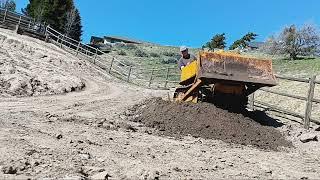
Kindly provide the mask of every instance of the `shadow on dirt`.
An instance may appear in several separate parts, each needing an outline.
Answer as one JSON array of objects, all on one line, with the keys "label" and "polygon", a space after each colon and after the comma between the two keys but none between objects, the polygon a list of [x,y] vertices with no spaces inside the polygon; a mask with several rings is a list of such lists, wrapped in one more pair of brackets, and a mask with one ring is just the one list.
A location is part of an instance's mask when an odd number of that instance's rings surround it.
[{"label": "shadow on dirt", "polygon": [[257,111],[250,112],[246,112],[244,115],[250,118],[263,126],[268,126],[276,128],[281,127],[284,125],[284,124],[271,117],[267,115],[264,111],[256,110]]}]

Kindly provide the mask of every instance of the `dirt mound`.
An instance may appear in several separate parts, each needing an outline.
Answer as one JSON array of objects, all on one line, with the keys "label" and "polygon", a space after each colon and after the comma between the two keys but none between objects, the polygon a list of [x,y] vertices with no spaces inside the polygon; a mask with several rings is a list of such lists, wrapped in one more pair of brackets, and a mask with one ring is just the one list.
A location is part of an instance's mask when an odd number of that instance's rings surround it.
[{"label": "dirt mound", "polygon": [[23,96],[35,96],[44,95],[61,94],[81,90],[85,87],[85,83],[83,79],[79,78],[75,72],[79,72],[79,69],[85,68],[85,63],[78,60],[69,59],[67,55],[62,54],[54,50],[47,49],[33,42],[28,42],[9,35],[2,35],[0,31],[0,97]]},{"label": "dirt mound", "polygon": [[190,135],[196,137],[200,137],[208,139],[217,139],[228,143],[232,143],[244,145],[251,145],[263,149],[277,150],[279,146],[290,147],[293,145],[285,139],[280,132],[273,127],[263,125],[252,119],[241,114],[235,114],[218,108],[211,104],[205,103],[194,104],[190,103],[172,103],[158,98],[149,100],[130,109],[131,120],[135,122],[140,122],[149,127],[156,128],[159,134],[168,136],[179,137]]}]

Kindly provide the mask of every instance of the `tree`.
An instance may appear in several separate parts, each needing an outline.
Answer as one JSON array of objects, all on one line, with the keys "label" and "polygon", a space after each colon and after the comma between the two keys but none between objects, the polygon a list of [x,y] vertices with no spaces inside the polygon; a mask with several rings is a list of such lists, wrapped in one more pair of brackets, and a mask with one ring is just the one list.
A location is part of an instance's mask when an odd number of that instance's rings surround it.
[{"label": "tree", "polygon": [[224,49],[226,46],[226,41],[225,43],[226,38],[225,37],[225,33],[221,33],[223,34],[217,34],[214,36],[213,37],[210,42],[208,42],[202,47],[205,48],[209,48],[210,50],[219,49]]},{"label": "tree", "polygon": [[315,55],[319,52],[320,38],[319,33],[317,29],[314,25],[303,25],[299,30],[295,25],[288,26],[290,27],[285,27],[282,31],[279,36],[274,36],[268,40],[263,50],[268,53],[273,54],[280,54],[289,55],[290,59],[294,60],[299,58],[297,56],[306,56]]},{"label": "tree", "polygon": [[70,37],[76,40],[80,41],[82,39],[80,38],[82,35],[82,30],[81,19],[79,11],[75,7],[70,10],[70,11],[66,13],[66,21],[65,25],[64,30],[65,35]]},{"label": "tree", "polygon": [[254,33],[250,32],[248,33],[240,39],[235,41],[230,47],[230,48],[228,49],[233,50],[237,48],[244,48],[248,47],[248,43],[254,40],[255,40],[258,35]]},{"label": "tree", "polygon": [[0,7],[4,9],[8,9],[6,10],[14,12],[16,9],[16,4],[14,0],[0,0]]},{"label": "tree", "polygon": [[69,36],[73,31],[74,24],[76,23],[76,10],[77,9],[73,8],[71,10],[66,13],[66,21],[64,29],[65,35]]},{"label": "tree", "polygon": [[38,4],[37,8],[36,6],[33,12],[33,16],[36,20],[38,22],[42,22],[44,17],[45,9],[46,11],[45,3],[46,2],[42,1]]},{"label": "tree", "polygon": [[72,35],[72,38],[79,40],[81,39],[82,31],[81,19],[79,11],[75,7],[73,0],[29,0],[29,3],[26,8],[22,10],[23,13],[34,18],[39,22],[45,22],[58,31],[68,35]]}]

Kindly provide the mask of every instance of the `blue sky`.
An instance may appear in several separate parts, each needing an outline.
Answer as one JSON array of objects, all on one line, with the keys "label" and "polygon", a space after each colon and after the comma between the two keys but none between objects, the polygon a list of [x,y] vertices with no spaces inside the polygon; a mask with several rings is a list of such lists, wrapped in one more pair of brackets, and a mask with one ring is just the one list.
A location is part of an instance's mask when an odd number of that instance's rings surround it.
[{"label": "blue sky", "polygon": [[[309,23],[320,24],[320,0],[75,0],[76,5],[80,11],[84,28],[83,40],[87,43],[92,35],[98,36],[113,35],[125,36],[157,43],[165,45],[186,45],[192,47],[200,47],[212,37],[215,33],[226,33],[228,45],[248,32],[254,32],[259,34],[258,41],[263,41],[269,36],[280,31],[280,29],[286,25],[294,24],[301,25],[305,23]],[[16,0],[18,11],[28,3],[28,0]]]}]

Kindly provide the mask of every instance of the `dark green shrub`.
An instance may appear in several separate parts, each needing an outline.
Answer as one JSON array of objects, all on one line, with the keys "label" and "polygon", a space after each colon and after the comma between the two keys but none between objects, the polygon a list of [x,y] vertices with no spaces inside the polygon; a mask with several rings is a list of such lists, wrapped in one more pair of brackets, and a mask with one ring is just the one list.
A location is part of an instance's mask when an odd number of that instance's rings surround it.
[{"label": "dark green shrub", "polygon": [[176,56],[177,53],[165,51],[166,52],[161,53],[165,56],[172,57]]},{"label": "dark green shrub", "polygon": [[119,52],[118,50],[118,55],[124,56],[128,55],[127,54],[125,51],[121,50]]},{"label": "dark green shrub", "polygon": [[134,44],[131,44],[129,43],[124,46],[124,47],[129,50],[135,50],[139,48]]},{"label": "dark green shrub", "polygon": [[146,53],[142,50],[139,49],[135,51],[135,56],[138,57],[148,57],[148,54]]},{"label": "dark green shrub", "polygon": [[177,59],[173,58],[169,58],[167,59],[163,59],[162,62],[164,64],[173,64],[177,63]]},{"label": "dark green shrub", "polygon": [[157,53],[152,52],[151,54],[150,52],[150,57],[159,57],[161,56]]}]

